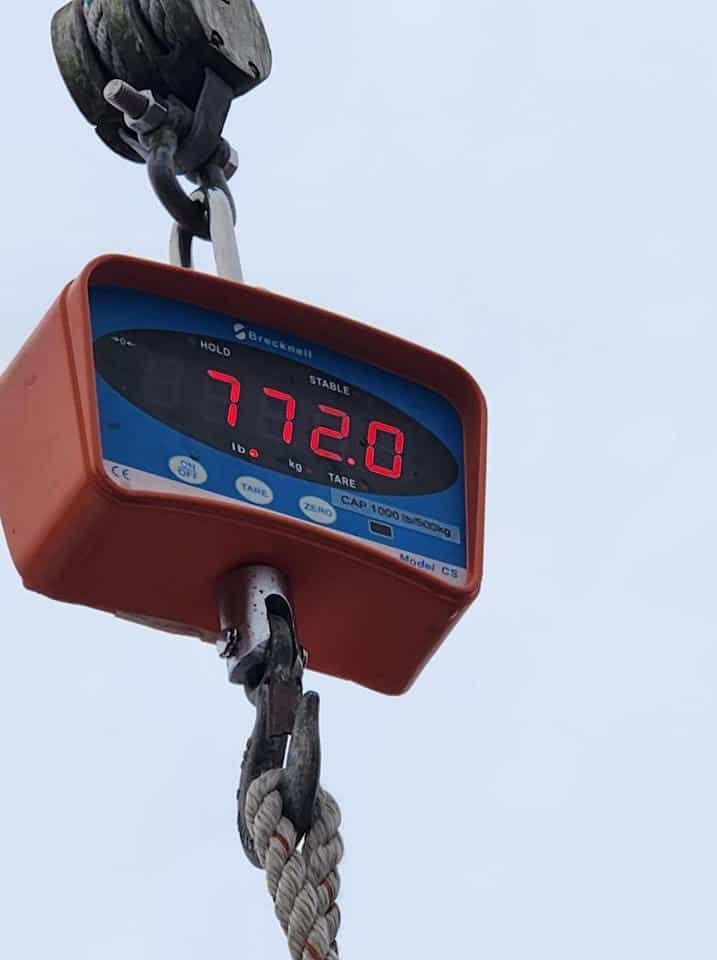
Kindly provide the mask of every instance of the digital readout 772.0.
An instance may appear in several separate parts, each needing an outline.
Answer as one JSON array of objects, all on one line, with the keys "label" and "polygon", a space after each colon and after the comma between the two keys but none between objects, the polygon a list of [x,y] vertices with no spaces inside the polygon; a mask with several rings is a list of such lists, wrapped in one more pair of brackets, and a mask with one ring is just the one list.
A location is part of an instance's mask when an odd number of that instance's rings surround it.
[{"label": "digital readout 772.0", "polygon": [[364,387],[335,378],[316,367],[249,347],[178,331],[128,330],[103,336],[94,342],[97,373],[129,402],[172,429],[225,452],[286,475],[299,475],[305,480],[381,495],[404,496],[424,495],[449,488],[458,476],[458,465],[447,445],[420,420],[442,402],[395,378],[391,392],[420,414],[420,419]]},{"label": "digital readout 772.0", "polygon": [[[371,472],[387,478],[400,478],[403,467],[403,455],[405,447],[405,434],[399,428],[377,420],[373,420],[368,423],[364,465]],[[351,434],[351,416],[343,410],[324,404],[318,404],[319,410],[325,415],[338,421],[336,428],[322,425],[313,428],[310,437],[310,450],[318,456],[339,463],[343,458],[339,453],[321,446],[323,438],[346,440]],[[294,440],[294,427],[297,410],[297,400],[288,393],[269,386],[263,386],[263,392],[265,396],[282,404],[284,417],[281,436],[284,443],[290,446]],[[208,369],[207,374],[212,380],[226,384],[228,388],[226,422],[229,427],[237,427],[241,397],[241,381],[233,375],[214,369]],[[376,444],[381,434],[393,437],[392,464],[384,466],[376,462]],[[349,459],[349,466],[355,465],[355,460]]]}]

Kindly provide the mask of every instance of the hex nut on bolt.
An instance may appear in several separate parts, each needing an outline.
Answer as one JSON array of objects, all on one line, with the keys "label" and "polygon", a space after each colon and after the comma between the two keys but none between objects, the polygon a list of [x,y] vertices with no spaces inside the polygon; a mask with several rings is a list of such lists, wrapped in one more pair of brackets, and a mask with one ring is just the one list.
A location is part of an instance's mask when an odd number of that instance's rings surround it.
[{"label": "hex nut on bolt", "polygon": [[104,90],[104,96],[107,102],[124,114],[125,125],[131,130],[139,134],[151,133],[164,123],[168,114],[167,109],[157,101],[151,90],[138,91],[130,85],[120,80],[113,80],[108,83]]},{"label": "hex nut on bolt", "polygon": [[147,109],[141,117],[134,119],[125,114],[125,123],[128,128],[139,134],[144,134],[152,132],[161,126],[166,120],[168,113],[165,107],[158,102],[150,90],[141,91],[147,97],[148,103]]}]

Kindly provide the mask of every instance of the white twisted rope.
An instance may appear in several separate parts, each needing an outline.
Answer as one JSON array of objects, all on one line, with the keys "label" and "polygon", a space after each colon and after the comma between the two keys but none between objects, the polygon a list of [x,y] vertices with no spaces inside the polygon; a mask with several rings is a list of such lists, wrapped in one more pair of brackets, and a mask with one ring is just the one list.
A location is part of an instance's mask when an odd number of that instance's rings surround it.
[{"label": "white twisted rope", "polygon": [[343,855],[343,842],[339,831],[341,816],[338,804],[329,793],[320,788],[315,819],[299,850],[297,843],[296,831],[292,823],[282,816],[283,801],[278,788],[282,770],[272,770],[257,778],[248,790],[246,801],[246,822],[262,867],[266,870],[268,888],[275,905],[275,912],[286,935],[292,960],[338,960],[339,955],[336,940],[340,924],[340,912],[336,901],[340,887],[338,867]]}]

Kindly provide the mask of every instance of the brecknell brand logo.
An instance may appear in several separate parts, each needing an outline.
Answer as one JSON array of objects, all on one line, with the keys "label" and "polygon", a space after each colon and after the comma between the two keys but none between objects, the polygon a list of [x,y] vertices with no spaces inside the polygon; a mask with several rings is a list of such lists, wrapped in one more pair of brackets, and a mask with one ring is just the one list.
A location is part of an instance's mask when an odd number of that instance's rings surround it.
[{"label": "brecknell brand logo", "polygon": [[298,357],[311,360],[314,352],[308,347],[302,347],[286,341],[280,337],[262,333],[247,327],[244,323],[236,322],[233,327],[235,340],[242,342],[249,342]]}]

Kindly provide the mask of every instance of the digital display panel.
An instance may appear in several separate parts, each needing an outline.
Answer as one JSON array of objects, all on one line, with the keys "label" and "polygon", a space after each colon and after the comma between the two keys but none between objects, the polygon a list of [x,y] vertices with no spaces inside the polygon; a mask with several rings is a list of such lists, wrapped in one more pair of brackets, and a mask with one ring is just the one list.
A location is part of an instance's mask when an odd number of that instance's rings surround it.
[{"label": "digital display panel", "polygon": [[458,464],[441,439],[396,406],[317,367],[255,349],[245,344],[174,331],[145,329],[123,329],[95,340],[96,371],[125,399],[159,421],[199,441],[249,463],[255,463],[276,472],[330,486],[343,476],[352,479],[351,488],[370,493],[409,496],[432,494],[450,487],[457,480]]},{"label": "digital display panel", "polygon": [[[169,493],[267,511],[366,542],[409,565],[453,583],[465,582],[467,571],[465,464],[463,425],[456,409],[436,390],[351,356],[349,343],[344,353],[300,336],[301,322],[292,318],[292,302],[286,301],[288,333],[258,324],[250,315],[238,316],[121,287],[91,286],[90,309],[95,364],[97,407],[104,469],[111,483],[131,491]],[[406,371],[411,371],[410,345],[406,345]]]}]

